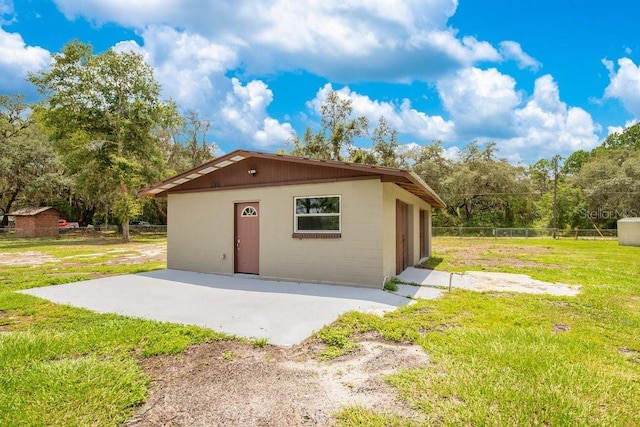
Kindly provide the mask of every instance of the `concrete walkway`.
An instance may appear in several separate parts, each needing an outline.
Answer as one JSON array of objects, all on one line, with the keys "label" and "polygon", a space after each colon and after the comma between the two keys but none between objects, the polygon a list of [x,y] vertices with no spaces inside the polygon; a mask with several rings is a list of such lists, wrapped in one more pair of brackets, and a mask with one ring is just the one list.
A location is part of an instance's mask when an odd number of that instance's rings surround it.
[{"label": "concrete walkway", "polygon": [[112,313],[154,320],[196,325],[231,334],[249,338],[266,338],[271,344],[290,345],[300,342],[324,326],[332,322],[342,313],[353,310],[364,312],[382,313],[410,303],[406,297],[375,289],[300,283],[269,281],[240,276],[223,276],[172,270],[161,270],[141,274],[116,276],[55,286],[27,289],[23,293],[47,299],[57,303],[86,308],[101,313]]},{"label": "concrete walkway", "polygon": [[469,271],[463,274],[409,267],[397,276],[402,282],[415,284],[419,286],[403,285],[399,286],[398,294],[418,298],[432,298],[444,288],[449,287],[481,292],[490,291],[514,292],[534,294],[544,294],[560,296],[576,296],[579,292],[581,287],[558,283],[551,283],[533,279],[529,275],[519,274]]}]

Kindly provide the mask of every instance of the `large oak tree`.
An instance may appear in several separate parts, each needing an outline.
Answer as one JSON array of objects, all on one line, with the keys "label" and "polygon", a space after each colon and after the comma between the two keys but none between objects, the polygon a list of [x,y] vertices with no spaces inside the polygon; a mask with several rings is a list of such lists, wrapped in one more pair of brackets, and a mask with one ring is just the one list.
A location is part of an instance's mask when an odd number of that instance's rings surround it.
[{"label": "large oak tree", "polygon": [[159,142],[160,130],[176,120],[177,110],[175,104],[160,100],[160,86],[155,80],[152,69],[139,54],[109,50],[95,55],[92,46],[75,41],[66,45],[60,53],[54,55],[51,69],[30,75],[29,79],[46,99],[38,112],[75,182],[75,190],[87,205],[101,206],[106,210],[112,210],[121,222],[124,241],[130,240],[129,220],[139,214],[140,204],[135,193],[138,189],[160,178],[165,165]]},{"label": "large oak tree", "polygon": [[[36,206],[44,202],[50,202],[59,192],[65,181],[60,163],[52,145],[46,135],[34,120],[29,110],[29,106],[24,103],[24,97],[20,95],[0,95],[0,214],[6,214],[16,206]],[[8,222],[8,215],[3,215],[0,226],[6,226]]]}]

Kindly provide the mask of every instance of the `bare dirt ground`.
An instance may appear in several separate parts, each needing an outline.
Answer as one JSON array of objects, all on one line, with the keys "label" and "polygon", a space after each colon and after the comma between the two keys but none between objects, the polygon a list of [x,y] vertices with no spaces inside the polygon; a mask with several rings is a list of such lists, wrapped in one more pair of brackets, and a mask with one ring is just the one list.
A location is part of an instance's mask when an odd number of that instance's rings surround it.
[{"label": "bare dirt ground", "polygon": [[[422,347],[376,341],[377,337],[363,337],[357,350],[330,362],[320,362],[312,358],[323,346],[312,338],[300,345],[288,348],[268,345],[262,348],[255,348],[248,342],[225,341],[193,346],[178,355],[147,358],[140,361],[151,381],[150,396],[125,426],[328,426],[335,424],[334,414],[347,406],[357,406],[383,413],[394,413],[421,422],[421,417],[404,402],[398,400],[396,391],[385,380],[385,376],[398,370],[430,366]],[[93,260],[107,264],[140,263],[166,259],[166,244],[139,244],[131,243],[121,247],[99,248],[94,252],[56,257],[42,252],[30,251],[0,254],[0,264],[15,266],[35,266],[50,263],[58,268],[67,267]]]},{"label": "bare dirt ground", "polygon": [[397,398],[394,389],[384,380],[385,376],[399,369],[429,366],[427,356],[419,346],[369,341],[361,341],[359,350],[330,362],[319,362],[311,358],[313,343],[289,348],[269,346],[254,349],[251,344],[225,341],[191,347],[184,353],[174,356],[163,356],[146,359],[143,363],[153,382],[150,395],[146,402],[125,426],[324,426],[334,424],[333,414],[346,406],[358,406],[384,413],[396,413],[420,422],[419,415]]},{"label": "bare dirt ground", "polygon": [[45,263],[57,261],[58,259],[50,255],[35,251],[24,251],[26,252],[12,253],[0,253],[0,265],[27,266],[32,266],[45,264]]},{"label": "bare dirt ground", "polygon": [[106,256],[111,258],[104,264],[111,265],[127,264],[137,262],[160,261],[166,260],[166,243],[154,244],[141,244],[131,243],[121,248],[108,249],[104,251],[99,251],[88,254],[72,255],[61,257],[57,257],[41,252],[33,251],[29,251],[9,253],[0,253],[0,265],[29,266],[34,266],[49,263],[55,263],[60,267],[64,267],[78,261]]},{"label": "bare dirt ground", "polygon": [[580,291],[580,287],[561,283],[554,283],[546,282],[534,279],[527,275],[521,274],[469,271],[464,275],[468,280],[454,287],[482,292],[489,291],[517,292],[535,294],[545,294],[561,296],[576,296]]},{"label": "bare dirt ground", "polygon": [[[399,400],[395,389],[384,380],[386,376],[398,370],[429,367],[428,357],[420,346],[397,344],[378,341],[376,337],[363,337],[358,349],[333,361],[320,362],[312,358],[320,350],[321,344],[311,338],[304,343],[290,348],[267,345],[263,348],[254,348],[249,342],[224,341],[190,347],[183,353],[172,356],[160,356],[140,360],[151,381],[150,396],[124,426],[329,426],[335,424],[334,415],[344,407],[357,406],[383,413],[399,414],[422,425],[424,419],[405,402]],[[151,245],[129,245],[85,255],[72,255],[59,258],[36,252],[0,254],[0,264],[19,265],[37,265],[54,262],[69,266],[82,260],[109,255],[107,263],[114,264],[142,262],[166,259],[166,243]],[[496,262],[518,266],[536,266],[535,262],[526,260],[526,254],[545,253],[545,248],[514,245],[510,247],[441,248],[459,265],[475,265]],[[495,259],[485,255],[488,251],[496,255]]]},{"label": "bare dirt ground", "polygon": [[451,265],[458,267],[485,265],[486,266],[509,265],[515,267],[531,267],[562,268],[561,265],[552,265],[539,263],[526,258],[531,255],[542,255],[550,253],[549,249],[543,247],[512,244],[508,246],[485,244],[478,243],[468,247],[462,246],[455,246],[448,247],[439,242],[439,251],[446,254]]}]

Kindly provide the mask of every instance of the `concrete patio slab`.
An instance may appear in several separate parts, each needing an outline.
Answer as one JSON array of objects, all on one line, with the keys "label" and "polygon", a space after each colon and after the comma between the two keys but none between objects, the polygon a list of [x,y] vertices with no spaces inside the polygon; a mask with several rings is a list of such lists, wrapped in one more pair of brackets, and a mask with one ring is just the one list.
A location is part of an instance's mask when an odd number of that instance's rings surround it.
[{"label": "concrete patio slab", "polygon": [[332,322],[342,313],[353,310],[380,314],[407,304],[412,300],[405,297],[376,289],[302,283],[267,281],[245,276],[224,276],[173,270],[162,270],[139,274],[116,276],[68,284],[29,289],[21,292],[64,304],[85,308],[102,313],[113,313],[147,319],[202,326],[218,331],[249,338],[266,338],[271,344],[290,345],[300,342],[324,326]]},{"label": "concrete patio slab", "polygon": [[449,286],[450,272],[409,267],[397,276],[400,281],[407,283],[412,283],[425,286]]}]

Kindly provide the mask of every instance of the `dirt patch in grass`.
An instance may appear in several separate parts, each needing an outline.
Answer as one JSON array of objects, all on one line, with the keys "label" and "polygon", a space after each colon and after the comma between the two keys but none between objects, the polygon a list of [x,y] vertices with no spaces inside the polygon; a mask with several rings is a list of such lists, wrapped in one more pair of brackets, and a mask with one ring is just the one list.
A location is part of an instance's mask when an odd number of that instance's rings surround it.
[{"label": "dirt patch in grass", "polygon": [[117,248],[102,252],[97,252],[89,254],[73,255],[65,257],[65,260],[91,259],[92,258],[108,257],[111,258],[103,263],[106,265],[117,265],[166,260],[166,254],[167,252],[166,243],[150,245],[149,244],[141,245],[132,244],[121,248]]},{"label": "dirt patch in grass", "polygon": [[132,244],[129,246],[109,250],[102,252],[95,252],[86,254],[70,255],[59,258],[42,252],[32,251],[9,253],[0,253],[0,265],[19,266],[35,266],[47,263],[57,263],[59,267],[73,266],[78,265],[78,261],[82,260],[105,257],[110,257],[103,265],[117,265],[166,260],[166,243],[150,245],[149,244],[141,245]]},{"label": "dirt patch in grass", "polygon": [[112,265],[117,265],[134,263],[139,262],[161,261],[166,259],[166,255],[167,251],[166,244],[160,244],[156,245],[146,245],[143,247],[132,250],[127,248],[117,249],[110,253],[125,252],[122,255],[115,259],[109,261],[105,264]]},{"label": "dirt patch in grass", "polygon": [[562,333],[566,332],[570,330],[570,326],[564,323],[557,323],[553,325],[553,331],[556,333]]},{"label": "dirt patch in grass", "polygon": [[551,265],[547,263],[540,263],[526,258],[535,255],[546,255],[551,253],[550,249],[545,247],[520,245],[513,244],[508,246],[502,245],[480,244],[476,244],[472,246],[443,246],[441,243],[438,247],[438,252],[447,254],[447,260],[452,266],[459,267],[484,265],[485,266],[501,266],[508,265],[517,268],[533,268],[537,267],[552,268],[562,268],[562,265]]},{"label": "dirt patch in grass", "polygon": [[44,253],[33,251],[25,251],[27,252],[7,253],[0,253],[0,265],[21,266],[32,266],[41,265],[49,262],[53,262],[58,260],[57,258]]},{"label": "dirt patch in grass", "polygon": [[420,417],[403,402],[397,399],[395,391],[383,378],[398,369],[428,366],[427,356],[419,346],[363,341],[353,353],[330,362],[320,362],[311,358],[308,345],[287,348],[272,346],[257,349],[247,343],[231,342],[218,342],[191,347],[177,356],[159,356],[144,360],[143,364],[153,380],[150,396],[135,416],[127,422],[125,426],[147,426],[151,425],[174,426],[190,425],[259,426],[304,426],[333,424],[333,414],[345,406],[356,405],[381,412],[395,413],[420,421]]},{"label": "dirt patch in grass", "polygon": [[631,349],[624,347],[626,348],[620,348],[618,352],[622,355],[629,361],[636,364],[640,364],[640,351]]}]

